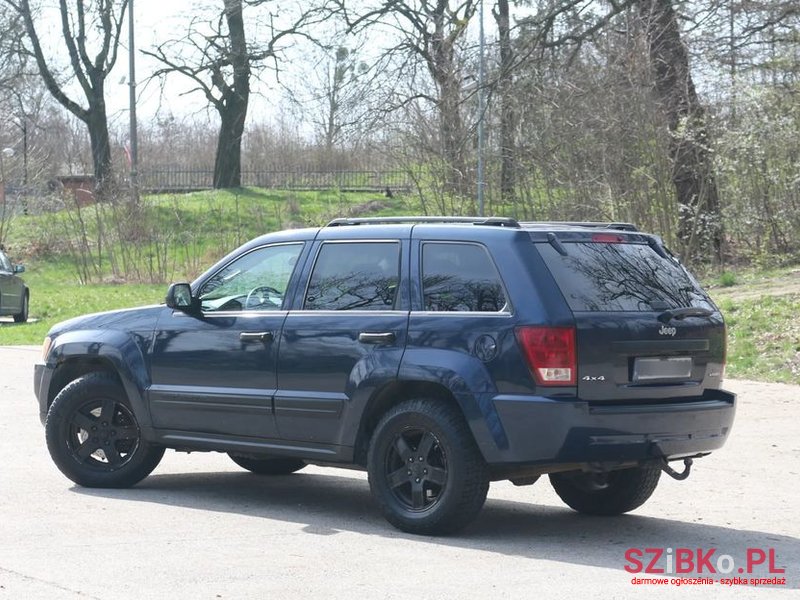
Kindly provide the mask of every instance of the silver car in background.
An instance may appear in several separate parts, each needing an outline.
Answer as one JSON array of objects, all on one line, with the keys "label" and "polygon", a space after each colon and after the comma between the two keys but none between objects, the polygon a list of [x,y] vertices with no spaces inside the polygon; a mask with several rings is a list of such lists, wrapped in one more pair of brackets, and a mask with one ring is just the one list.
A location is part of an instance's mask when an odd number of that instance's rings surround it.
[{"label": "silver car in background", "polygon": [[0,250],[0,316],[12,315],[16,323],[25,323],[28,318],[30,292],[22,279],[17,275],[25,271],[24,266],[13,264],[1,247]]}]

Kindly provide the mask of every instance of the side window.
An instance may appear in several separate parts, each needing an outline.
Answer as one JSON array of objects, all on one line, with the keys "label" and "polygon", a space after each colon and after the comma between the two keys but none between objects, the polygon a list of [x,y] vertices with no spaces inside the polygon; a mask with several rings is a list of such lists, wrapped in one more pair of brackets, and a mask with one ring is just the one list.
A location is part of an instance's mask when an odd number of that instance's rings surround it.
[{"label": "side window", "polygon": [[423,307],[427,311],[486,312],[498,312],[504,310],[507,304],[506,295],[500,278],[487,250],[483,246],[463,243],[424,243],[422,250]]},{"label": "side window", "polygon": [[0,271],[6,271],[10,272],[12,270],[10,262],[3,252],[0,252]]},{"label": "side window", "polygon": [[263,247],[245,254],[222,269],[209,279],[198,292],[204,312],[226,311],[277,310],[281,309],[288,284],[303,246],[302,244],[287,244]]},{"label": "side window", "polygon": [[304,306],[305,310],[391,310],[394,306],[398,290],[399,272],[400,244],[396,242],[349,242],[323,244],[317,257],[307,290]]}]

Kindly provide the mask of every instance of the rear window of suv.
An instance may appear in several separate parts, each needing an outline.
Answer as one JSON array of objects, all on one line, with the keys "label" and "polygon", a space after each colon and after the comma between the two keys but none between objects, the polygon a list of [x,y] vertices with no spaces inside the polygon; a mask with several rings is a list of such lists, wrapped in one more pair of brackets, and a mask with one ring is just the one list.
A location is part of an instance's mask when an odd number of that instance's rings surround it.
[{"label": "rear window of suv", "polygon": [[715,306],[697,283],[680,264],[669,258],[662,257],[650,245],[639,243],[566,242],[561,244],[566,256],[549,243],[536,243],[537,247],[572,310],[578,312],[638,312],[657,311],[686,307],[698,307],[714,310]]}]

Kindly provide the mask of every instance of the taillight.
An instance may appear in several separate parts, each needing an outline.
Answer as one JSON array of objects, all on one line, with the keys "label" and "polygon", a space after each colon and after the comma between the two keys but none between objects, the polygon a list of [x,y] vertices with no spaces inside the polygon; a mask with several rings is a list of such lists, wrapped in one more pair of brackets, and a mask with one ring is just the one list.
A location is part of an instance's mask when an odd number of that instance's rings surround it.
[{"label": "taillight", "polygon": [[521,327],[516,329],[517,338],[537,383],[546,386],[559,386],[576,385],[577,379],[577,367],[575,329],[570,327]]}]

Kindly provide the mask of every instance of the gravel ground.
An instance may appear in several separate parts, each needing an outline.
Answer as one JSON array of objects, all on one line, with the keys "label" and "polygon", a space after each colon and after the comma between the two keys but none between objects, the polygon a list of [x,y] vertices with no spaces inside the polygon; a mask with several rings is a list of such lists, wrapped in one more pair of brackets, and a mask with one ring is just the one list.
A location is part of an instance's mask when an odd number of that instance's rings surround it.
[{"label": "gravel ground", "polygon": [[[131,490],[91,490],[75,487],[56,470],[48,456],[32,390],[32,366],[39,356],[39,348],[0,347],[0,599],[115,598],[332,598],[348,596],[367,598],[582,598],[591,595],[602,598],[766,597],[797,593],[800,582],[800,387],[730,380],[725,386],[739,394],[740,403],[732,437],[724,449],[696,463],[692,476],[683,483],[664,477],[652,499],[632,514],[616,518],[585,518],[564,507],[544,479],[531,487],[517,488],[507,482],[492,484],[486,506],[477,521],[461,535],[445,538],[412,537],[392,529],[371,504],[366,477],[359,472],[311,467],[289,477],[260,478],[242,471],[222,454],[168,454],[153,475]],[[632,574],[624,571],[626,550],[633,548],[716,549],[713,562],[724,553],[734,558],[736,577],[750,547],[774,552],[776,569],[785,569],[786,587],[774,588],[713,585],[632,585]],[[749,577],[772,577],[762,565]]]}]

